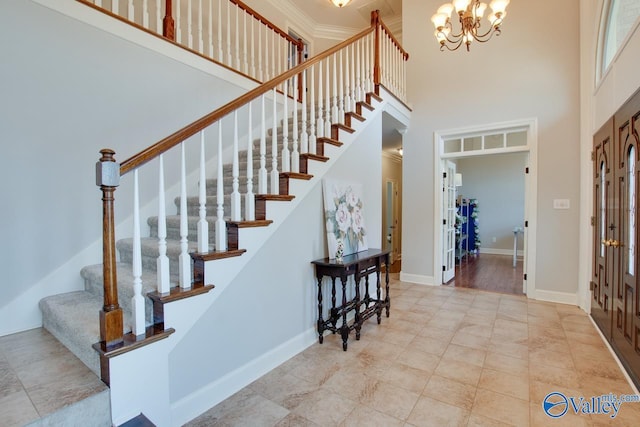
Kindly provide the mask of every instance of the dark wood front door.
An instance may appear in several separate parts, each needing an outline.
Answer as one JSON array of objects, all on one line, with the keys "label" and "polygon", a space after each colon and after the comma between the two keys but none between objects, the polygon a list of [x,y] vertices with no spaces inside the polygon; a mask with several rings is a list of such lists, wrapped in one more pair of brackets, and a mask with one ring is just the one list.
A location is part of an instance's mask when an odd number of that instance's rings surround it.
[{"label": "dark wood front door", "polygon": [[592,295],[592,317],[614,349],[635,383],[640,385],[640,281],[639,276],[640,262],[636,248],[639,243],[640,228],[636,223],[640,201],[640,123],[640,91],[626,103],[594,136],[594,173],[593,177],[594,199],[594,221]]}]

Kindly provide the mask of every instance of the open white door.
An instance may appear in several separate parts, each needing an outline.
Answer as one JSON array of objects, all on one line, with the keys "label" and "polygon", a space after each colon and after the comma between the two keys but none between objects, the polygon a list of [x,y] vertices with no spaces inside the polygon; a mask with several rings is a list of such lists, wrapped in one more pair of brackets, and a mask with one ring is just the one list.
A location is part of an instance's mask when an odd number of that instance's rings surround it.
[{"label": "open white door", "polygon": [[454,277],[455,273],[455,241],[456,189],[455,184],[456,164],[448,160],[443,162],[443,213],[442,217],[444,218],[442,227],[443,237],[443,251],[442,256],[443,264],[442,269],[443,273],[442,282],[446,283]]}]

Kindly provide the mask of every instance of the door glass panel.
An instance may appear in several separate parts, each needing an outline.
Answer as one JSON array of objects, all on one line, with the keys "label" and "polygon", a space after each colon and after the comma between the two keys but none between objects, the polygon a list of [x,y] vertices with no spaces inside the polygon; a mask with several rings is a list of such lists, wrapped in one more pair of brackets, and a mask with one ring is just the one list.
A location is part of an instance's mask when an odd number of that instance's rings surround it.
[{"label": "door glass panel", "polygon": [[635,183],[635,147],[632,146],[628,152],[627,160],[628,170],[627,174],[628,190],[628,234],[627,239],[628,261],[628,272],[630,275],[634,275],[635,265],[635,208],[636,201],[635,190],[636,192]]},{"label": "door glass panel", "polygon": [[600,187],[600,249],[600,256],[603,257],[605,256],[605,247],[604,242],[605,238],[606,220],[605,216],[606,214],[606,201],[605,178],[605,166],[604,162],[601,162],[600,169],[600,180],[601,178]]},{"label": "door glass panel", "polygon": [[462,151],[462,143],[461,139],[453,139],[451,140],[445,140],[444,143],[444,153],[457,153],[461,151]]},{"label": "door glass panel", "polygon": [[464,147],[463,147],[465,152],[472,151],[481,150],[482,148],[482,139],[481,135],[476,137],[470,137],[464,138]]}]

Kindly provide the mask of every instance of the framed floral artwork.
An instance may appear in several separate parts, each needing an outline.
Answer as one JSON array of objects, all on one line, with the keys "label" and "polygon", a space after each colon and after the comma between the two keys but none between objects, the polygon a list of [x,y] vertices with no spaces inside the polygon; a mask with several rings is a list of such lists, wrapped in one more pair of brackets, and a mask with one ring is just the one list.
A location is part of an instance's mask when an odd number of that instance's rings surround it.
[{"label": "framed floral artwork", "polygon": [[336,254],[339,248],[342,249],[342,255],[348,255],[368,249],[367,238],[367,231],[364,221],[364,209],[361,184],[325,179],[323,183],[324,207],[329,258],[336,258]]}]

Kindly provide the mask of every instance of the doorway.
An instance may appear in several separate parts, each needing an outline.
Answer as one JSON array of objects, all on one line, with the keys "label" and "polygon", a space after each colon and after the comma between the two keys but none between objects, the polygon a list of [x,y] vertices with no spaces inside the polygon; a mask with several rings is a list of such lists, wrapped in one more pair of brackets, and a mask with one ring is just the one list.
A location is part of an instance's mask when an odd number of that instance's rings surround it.
[{"label": "doorway", "polygon": [[537,124],[535,118],[476,127],[435,132],[434,156],[436,166],[434,173],[435,188],[441,189],[434,193],[434,227],[436,237],[434,248],[434,265],[437,272],[434,276],[434,285],[445,284],[450,272],[449,254],[456,243],[450,236],[450,227],[446,224],[452,204],[451,199],[451,189],[447,173],[451,173],[450,162],[456,162],[460,159],[470,159],[498,155],[519,155],[524,159],[522,170],[524,185],[524,217],[520,226],[515,223],[510,226],[514,233],[517,227],[517,238],[524,243],[522,251],[522,291],[530,297],[535,297],[535,230],[536,206]]}]

